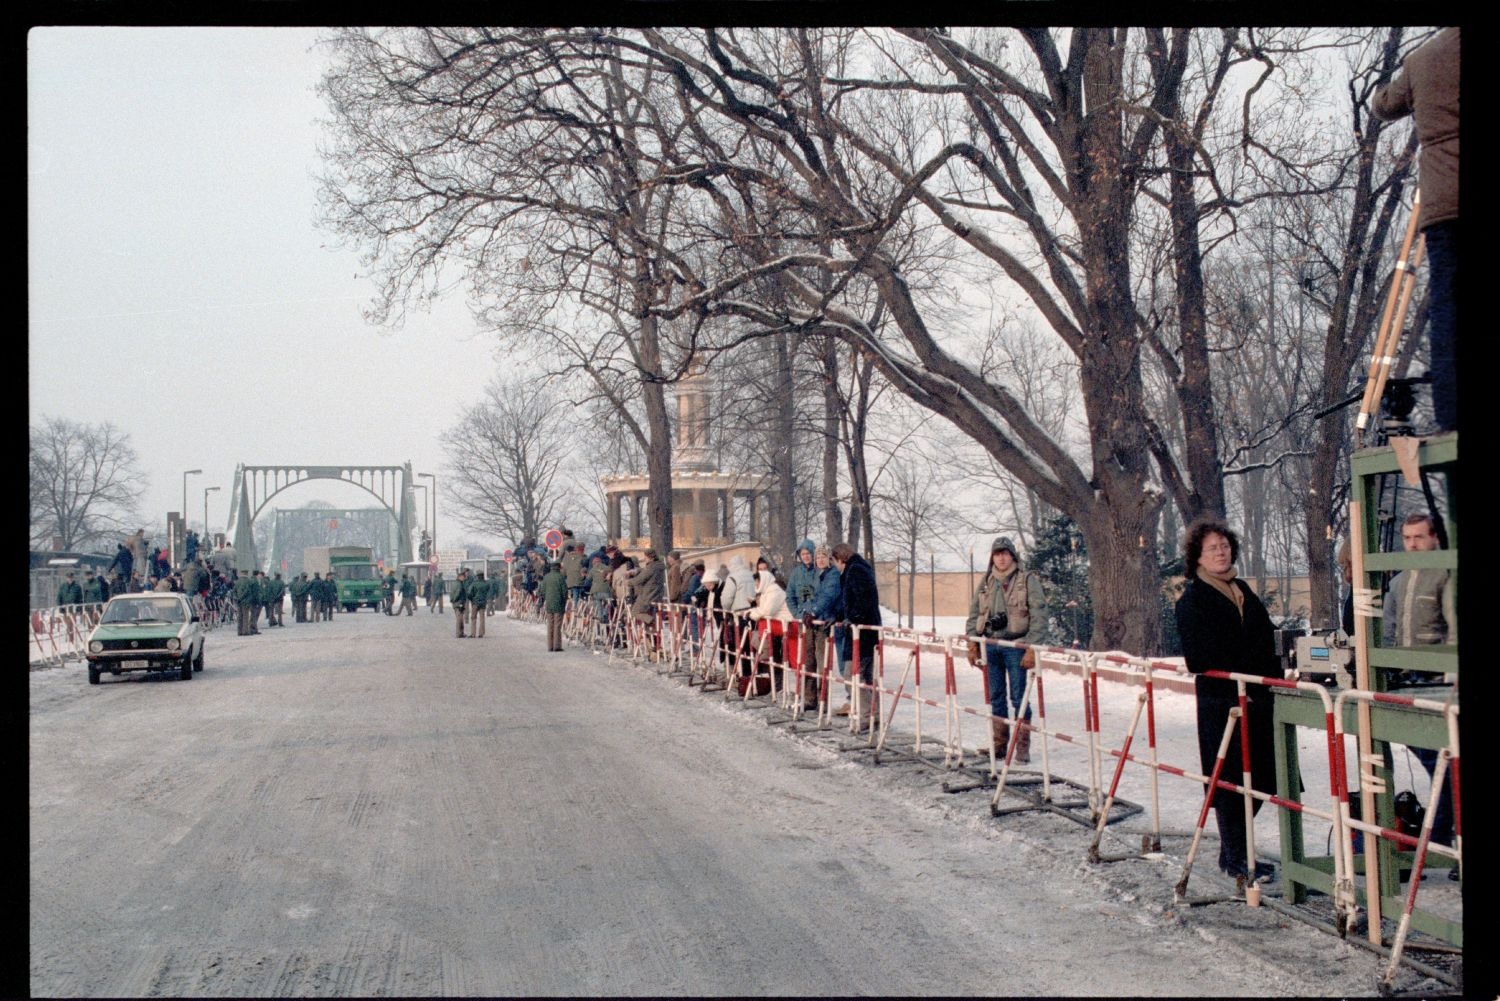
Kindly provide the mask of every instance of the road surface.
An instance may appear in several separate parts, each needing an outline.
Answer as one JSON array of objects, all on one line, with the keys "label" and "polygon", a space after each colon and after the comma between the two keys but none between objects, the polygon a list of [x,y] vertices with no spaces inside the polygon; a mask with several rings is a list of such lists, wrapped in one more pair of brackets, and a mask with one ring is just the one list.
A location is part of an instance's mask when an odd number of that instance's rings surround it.
[{"label": "road surface", "polygon": [[[1086,831],[1054,816],[998,823],[967,800],[922,790],[861,758],[765,724],[765,712],[737,707],[652,671],[574,650],[548,655],[542,626],[493,616],[485,639],[453,639],[451,618],[419,612],[397,619],[366,611],[240,638],[219,629],[207,639],[207,668],[191,681],[140,673],[88,687],[82,665],[30,674],[30,988],[35,995],[557,995],[658,994],[1228,995],[1371,994],[1379,968],[1374,957],[1270,912],[1229,904],[1185,914],[1080,858]],[[1154,893],[1176,876],[1162,863],[1147,876]]]}]

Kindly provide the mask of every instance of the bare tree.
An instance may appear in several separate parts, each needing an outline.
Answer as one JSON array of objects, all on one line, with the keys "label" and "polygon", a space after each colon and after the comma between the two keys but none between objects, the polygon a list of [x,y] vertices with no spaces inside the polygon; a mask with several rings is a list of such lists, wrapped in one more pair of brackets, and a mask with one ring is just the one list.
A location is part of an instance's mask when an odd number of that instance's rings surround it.
[{"label": "bare tree", "polygon": [[336,58],[321,87],[331,112],[324,184],[326,221],[364,247],[382,284],[371,316],[389,322],[436,291],[445,268],[457,268],[469,283],[479,316],[514,345],[546,338],[552,374],[582,374],[638,443],[648,471],[651,538],[659,552],[672,549],[671,440],[664,390],[692,364],[698,322],[684,322],[686,342],[675,341],[671,323],[653,309],[674,283],[674,271],[653,250],[674,218],[675,189],[643,183],[672,126],[651,89],[661,70],[628,65],[616,49],[596,46],[585,33],[561,40],[538,30],[396,29],[343,31],[329,39]]},{"label": "bare tree", "polygon": [[87,424],[60,418],[43,417],[40,423],[29,426],[30,541],[33,548],[50,549],[55,538],[63,550],[78,550],[88,546],[101,547],[123,535],[134,518],[145,485],[129,436],[110,423]]},{"label": "bare tree", "polygon": [[955,514],[948,502],[946,482],[928,463],[903,456],[892,459],[883,470],[881,487],[874,497],[879,511],[880,538],[891,548],[901,553],[908,570],[906,609],[908,628],[914,623],[916,575],[919,547],[933,538],[945,523],[951,523]]},{"label": "bare tree", "polygon": [[484,399],[467,410],[441,437],[447,457],[447,496],[463,526],[517,542],[524,538],[535,538],[559,516],[568,517],[580,506],[565,488],[565,477],[559,476],[573,447],[571,429],[567,423],[571,404],[534,380],[515,377],[494,380],[485,389]]}]

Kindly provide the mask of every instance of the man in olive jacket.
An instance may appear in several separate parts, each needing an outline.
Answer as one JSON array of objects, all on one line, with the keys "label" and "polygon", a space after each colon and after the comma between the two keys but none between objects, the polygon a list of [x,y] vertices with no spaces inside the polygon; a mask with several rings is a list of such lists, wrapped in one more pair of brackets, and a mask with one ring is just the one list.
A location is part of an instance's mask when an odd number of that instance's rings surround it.
[{"label": "man in olive jacket", "polygon": [[254,618],[259,595],[259,586],[251,574],[240,574],[235,579],[232,590],[238,612],[238,622],[237,635],[249,635],[259,632],[254,627]]},{"label": "man in olive jacket", "polygon": [[[1046,615],[1045,596],[1040,577],[1034,572],[1022,570],[1016,548],[1009,536],[993,539],[989,566],[973,596],[964,635],[1034,644],[1042,639]],[[983,651],[989,689],[993,749],[997,758],[1008,752],[1010,719],[1018,720],[1014,762],[1029,764],[1031,706],[1027,706],[1023,717],[1020,712],[1026,689],[1026,672],[1022,664],[1024,649],[985,642]],[[980,643],[970,640],[968,660],[977,667],[981,661]]]},{"label": "man in olive jacket", "polygon": [[478,638],[485,636],[486,607],[489,597],[489,587],[483,572],[479,572],[469,581],[466,598],[469,604],[471,637]]},{"label": "man in olive jacket", "polygon": [[468,615],[469,571],[461,567],[453,584],[451,599],[455,616],[456,632],[457,638],[465,638],[465,625]]},{"label": "man in olive jacket", "polygon": [[286,586],[279,571],[272,578],[264,581],[268,626],[283,626],[283,600],[286,590]]},{"label": "man in olive jacket", "polygon": [[546,617],[548,630],[548,652],[562,652],[562,622],[568,597],[568,589],[565,575],[558,563],[552,563],[543,578],[541,586],[544,613]]},{"label": "man in olive jacket", "polygon": [[69,605],[78,605],[83,603],[83,593],[81,587],[77,582],[75,573],[71,571],[66,573],[64,582],[58,587],[56,604],[60,606]]},{"label": "man in olive jacket", "polygon": [[288,589],[294,608],[294,622],[301,623],[306,622],[306,609],[308,586],[307,575],[304,573],[292,578],[288,585]]}]

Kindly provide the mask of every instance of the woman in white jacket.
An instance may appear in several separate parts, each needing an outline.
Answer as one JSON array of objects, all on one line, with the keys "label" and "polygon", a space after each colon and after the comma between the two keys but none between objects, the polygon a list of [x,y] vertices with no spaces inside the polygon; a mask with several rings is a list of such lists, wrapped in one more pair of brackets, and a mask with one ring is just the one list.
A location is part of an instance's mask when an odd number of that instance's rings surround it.
[{"label": "woman in white jacket", "polygon": [[749,618],[757,623],[758,635],[757,650],[758,654],[769,646],[771,664],[783,663],[783,639],[786,623],[793,620],[786,602],[786,592],[768,569],[754,574],[756,600],[755,607],[750,610]]}]

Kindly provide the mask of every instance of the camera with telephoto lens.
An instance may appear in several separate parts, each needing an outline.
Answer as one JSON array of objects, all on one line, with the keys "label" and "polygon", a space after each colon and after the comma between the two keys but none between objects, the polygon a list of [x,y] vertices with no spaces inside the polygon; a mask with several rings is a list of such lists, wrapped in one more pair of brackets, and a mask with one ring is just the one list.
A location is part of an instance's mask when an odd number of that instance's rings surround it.
[{"label": "camera with telephoto lens", "polygon": [[1006,631],[1008,623],[1008,617],[1006,612],[1002,611],[1000,613],[990,616],[986,623],[985,632],[986,635],[999,637]]}]

